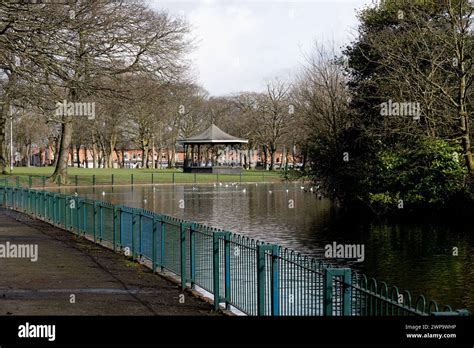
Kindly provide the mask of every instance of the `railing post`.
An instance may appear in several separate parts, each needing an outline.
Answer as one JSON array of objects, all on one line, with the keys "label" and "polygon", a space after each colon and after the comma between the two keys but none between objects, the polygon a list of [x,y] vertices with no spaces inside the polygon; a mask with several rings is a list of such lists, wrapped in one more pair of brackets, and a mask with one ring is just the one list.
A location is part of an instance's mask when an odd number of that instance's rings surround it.
[{"label": "railing post", "polygon": [[43,190],[45,187],[46,181],[46,177],[44,176],[42,176],[42,184]]},{"label": "railing post", "polygon": [[153,214],[152,236],[152,272],[156,274],[157,262],[157,242],[158,224],[159,222],[156,214]]},{"label": "railing post", "polygon": [[350,268],[346,268],[344,269],[343,280],[343,287],[344,295],[343,293],[344,298],[343,303],[343,315],[346,316],[351,316],[352,314],[352,272]]},{"label": "railing post", "polygon": [[77,211],[76,209],[76,221],[77,231],[77,235],[80,235],[81,231],[80,217],[82,213],[81,206],[81,200],[77,197],[75,197]]},{"label": "railing post", "polygon": [[113,208],[113,247],[114,253],[116,250],[116,242],[117,224],[118,226],[117,221],[118,217],[117,206],[114,205]]},{"label": "railing post", "polygon": [[29,179],[29,188],[33,187],[32,186],[32,177],[30,174]]},{"label": "railing post", "polygon": [[57,217],[58,221],[57,224],[64,227],[66,230],[70,230],[72,227],[73,221],[72,223],[72,218],[73,214],[71,209],[69,209],[69,225],[68,222],[68,218],[67,220],[68,213],[68,209],[67,209],[69,205],[68,198],[70,197],[66,196],[64,198],[64,215],[62,215],[62,208],[60,203],[61,201],[59,195],[55,197],[55,200],[57,200],[58,204],[57,203],[58,209]]},{"label": "railing post", "polygon": [[96,178],[95,174],[92,175],[92,180],[93,182],[92,183],[94,188],[96,183]]},{"label": "railing post", "polygon": [[102,202],[99,202],[99,227],[100,225],[99,232],[99,242],[102,242],[103,238],[103,206]]},{"label": "railing post", "polygon": [[142,242],[143,244],[143,237],[142,239],[143,233],[143,216],[141,208],[139,211],[138,217],[139,216],[139,254],[139,258],[142,258],[143,252],[143,247]]},{"label": "railing post", "polygon": [[111,174],[111,185],[114,186],[114,174]]},{"label": "railing post", "polygon": [[215,311],[219,310],[220,296],[220,286],[219,268],[220,264],[219,259],[219,239],[223,234],[219,232],[214,232],[213,235],[213,282],[214,304],[214,309]]},{"label": "railing post", "polygon": [[80,199],[78,198],[74,198],[76,206],[76,225],[77,235],[81,234],[80,233],[80,208],[79,203]]},{"label": "railing post", "polygon": [[224,252],[225,260],[225,299],[226,309],[228,310],[230,309],[231,291],[230,265],[230,232],[226,232],[225,235],[225,248]]},{"label": "railing post", "polygon": [[132,209],[132,234],[131,238],[132,252],[132,258],[134,261],[136,256],[135,249],[135,238],[136,222],[135,213],[135,209]]},{"label": "railing post", "polygon": [[20,187],[20,183],[19,176],[17,176],[16,179],[16,187],[19,188]]},{"label": "railing post", "polygon": [[189,228],[190,228],[190,280],[191,288],[194,289],[195,287],[195,224],[191,224]]},{"label": "railing post", "polygon": [[220,239],[223,238],[224,240],[224,261],[225,283],[225,297],[226,309],[230,308],[229,300],[230,302],[230,247],[229,243],[230,237],[230,232],[213,232],[213,282],[214,304],[214,310],[218,311],[221,298],[220,293],[220,252],[219,254],[220,246],[219,248]]},{"label": "railing post", "polygon": [[181,221],[180,226],[180,254],[181,284],[181,288],[183,291],[186,287],[186,265],[187,267],[186,259],[186,229],[189,225]]},{"label": "railing post", "polygon": [[265,315],[265,249],[263,245],[257,244],[257,250],[256,254],[257,258],[257,313],[260,317]]},{"label": "railing post", "polygon": [[161,243],[160,248],[161,246],[161,260],[160,267],[161,271],[163,271],[165,266],[165,262],[166,250],[165,246],[166,234],[166,225],[164,220],[163,222],[163,217],[161,217],[160,225]]},{"label": "railing post", "polygon": [[258,244],[257,247],[257,312],[259,316],[264,316],[266,313],[266,303],[265,299],[266,295],[266,262],[265,258],[267,252],[270,252],[271,258],[271,263],[269,264],[270,270],[270,291],[271,315],[275,316],[279,316],[279,261],[278,263],[279,255],[279,248],[277,245],[265,244]]},{"label": "railing post", "polygon": [[324,272],[324,292],[323,290],[324,295],[323,299],[324,303],[323,308],[323,315],[326,316],[332,316],[332,312],[333,284],[333,280],[331,272],[330,274],[330,269],[326,268]]},{"label": "railing post", "polygon": [[50,216],[54,225],[57,225],[57,216],[56,212],[57,206],[58,205],[56,200],[56,196],[54,194],[51,196],[52,202],[52,215],[50,212]]},{"label": "railing post", "polygon": [[77,189],[78,185],[78,175],[75,175],[75,186]]},{"label": "railing post", "polygon": [[151,173],[151,183],[153,186],[154,182],[154,173]]},{"label": "railing post", "polygon": [[343,276],[342,285],[343,289],[342,298],[338,302],[342,304],[342,309],[341,314],[345,316],[351,316],[351,284],[352,280],[351,269],[347,268],[326,268],[324,271],[324,298],[323,314],[326,316],[333,316],[333,277],[338,276]]},{"label": "railing post", "polygon": [[132,187],[134,183],[134,177],[132,172],[130,179],[131,181],[130,180]]},{"label": "railing post", "polygon": [[87,215],[86,202],[84,201],[82,202],[83,206],[83,235],[85,236],[87,233]]},{"label": "railing post", "polygon": [[[74,223],[73,219],[74,215],[74,211],[78,211],[77,202],[75,197],[71,196],[66,196],[65,194],[64,199],[64,214],[62,214],[62,210],[60,202],[60,197],[55,198],[58,202],[58,223],[60,226],[64,226],[63,228],[68,231],[74,232]],[[73,206],[71,206],[71,201],[74,201]],[[68,214],[69,216],[69,225],[68,222]]]},{"label": "railing post", "polygon": [[272,279],[271,284],[272,308],[272,316],[279,316],[280,312],[279,304],[280,300],[279,281],[279,252],[280,248],[276,245],[272,245],[272,271],[271,275]]},{"label": "railing post", "polygon": [[96,203],[94,200],[93,207],[93,239],[95,243],[96,241]]},{"label": "railing post", "polygon": [[124,225],[122,209],[122,206],[119,206],[119,242],[120,250],[122,250],[123,244],[122,245],[124,227],[123,225]]},{"label": "railing post", "polygon": [[[61,208],[59,195],[54,199],[58,201],[58,224],[60,225],[62,224],[66,230],[69,230],[72,226],[72,211],[73,210],[69,209],[69,215],[70,217],[69,222],[69,226],[68,223],[67,217],[68,213],[68,209],[67,209],[69,204],[68,200],[68,196],[64,196],[64,216],[61,215]],[[61,221],[62,219],[63,223]]]},{"label": "railing post", "polygon": [[175,173],[172,173],[172,183],[175,184]]},{"label": "railing post", "polygon": [[49,212],[49,208],[48,206],[49,204],[47,192],[44,192],[43,196],[43,200],[44,216],[44,220],[50,219],[49,218],[47,212],[48,210]]}]

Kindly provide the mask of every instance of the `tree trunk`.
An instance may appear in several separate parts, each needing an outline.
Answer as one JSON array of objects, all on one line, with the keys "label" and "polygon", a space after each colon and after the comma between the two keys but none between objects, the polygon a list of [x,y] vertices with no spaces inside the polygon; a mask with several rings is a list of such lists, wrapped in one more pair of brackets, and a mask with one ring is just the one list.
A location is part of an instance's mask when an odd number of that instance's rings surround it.
[{"label": "tree trunk", "polygon": [[152,166],[151,166],[154,170],[155,166],[155,143],[153,138],[152,141],[152,146],[151,155],[152,159],[151,160]]},{"label": "tree trunk", "polygon": [[296,157],[295,148],[296,147],[294,143],[292,145],[291,154],[292,158],[293,168],[295,168],[296,161]]},{"label": "tree trunk", "polygon": [[[115,150],[116,142],[116,134],[113,133],[110,138],[109,145],[109,149],[107,161],[108,162],[108,166],[109,168],[113,168],[114,166],[114,157],[113,155]],[[117,159],[118,161],[118,156]]]},{"label": "tree trunk", "polygon": [[59,156],[59,152],[61,140],[62,137],[60,133],[58,136],[59,137],[56,137],[54,145],[54,160],[53,164],[56,168],[58,162]]},{"label": "tree trunk", "polygon": [[31,144],[26,144],[25,153],[25,165],[26,167],[30,167],[31,163],[31,157],[30,159],[31,153]]},{"label": "tree trunk", "polygon": [[80,145],[76,145],[76,153],[77,157],[76,160],[77,166],[79,169],[81,164],[80,157],[80,151],[81,147]]},{"label": "tree trunk", "polygon": [[6,127],[8,112],[9,108],[10,108],[7,102],[6,101],[0,109],[0,170],[1,174],[7,174],[7,166],[8,168],[6,157]]},{"label": "tree trunk", "polygon": [[142,163],[141,167],[143,168],[147,167],[148,161],[148,146],[144,146],[142,149]]},{"label": "tree trunk", "polygon": [[474,162],[472,153],[470,137],[469,120],[467,112],[466,113],[463,109],[460,113],[461,125],[461,130],[463,134],[462,137],[462,145],[464,153],[467,168],[470,174],[474,174]]},{"label": "tree trunk", "polygon": [[54,182],[58,181],[62,184],[65,184],[67,180],[67,167],[69,151],[69,147],[71,142],[72,132],[72,121],[71,117],[64,117],[64,121],[61,126],[61,133],[62,135],[60,143],[59,150],[56,161],[57,161],[54,173],[53,174],[50,179]]},{"label": "tree trunk", "polygon": [[84,168],[89,168],[88,157],[88,149],[85,145],[84,147]]},{"label": "tree trunk", "polygon": [[[458,115],[460,119],[460,127],[462,134],[462,145],[464,152],[465,160],[468,171],[472,176],[474,173],[474,164],[471,147],[469,115],[467,108],[467,100],[468,84],[466,76],[467,72],[466,63],[471,57],[465,55],[465,49],[467,47],[468,40],[466,36],[464,36],[464,31],[462,31],[463,35],[458,42],[455,35],[455,41],[458,55],[461,63],[460,65],[458,91]],[[459,22],[452,26],[454,29]]]},{"label": "tree trunk", "polygon": [[308,152],[306,148],[305,148],[303,152],[302,163],[302,168],[301,166],[302,171],[304,171],[306,167],[307,158],[307,154]]},{"label": "tree trunk", "polygon": [[169,149],[167,149],[166,154],[168,166],[169,169],[173,168],[172,167],[171,158]]},{"label": "tree trunk", "polygon": [[98,168],[102,168],[103,164],[103,155],[102,151],[98,148],[97,147],[98,164]]},{"label": "tree trunk", "polygon": [[176,167],[176,163],[175,158],[176,150],[174,144],[171,151],[171,167],[174,168]]},{"label": "tree trunk", "polygon": [[95,133],[93,129],[92,131],[91,137],[92,139],[92,150],[93,164],[93,168],[97,168],[98,166],[97,159],[98,161],[98,155],[97,151],[98,151],[95,137]]},{"label": "tree trunk", "polygon": [[39,161],[38,163],[40,167],[43,166],[43,151],[41,147],[39,149]]},{"label": "tree trunk", "polygon": [[158,153],[158,155],[156,163],[156,168],[162,169],[161,168],[161,164],[163,156],[163,148],[160,146]]},{"label": "tree trunk", "polygon": [[272,145],[269,149],[270,153],[270,166],[269,170],[272,171],[274,168],[275,158],[275,154],[276,150]]}]

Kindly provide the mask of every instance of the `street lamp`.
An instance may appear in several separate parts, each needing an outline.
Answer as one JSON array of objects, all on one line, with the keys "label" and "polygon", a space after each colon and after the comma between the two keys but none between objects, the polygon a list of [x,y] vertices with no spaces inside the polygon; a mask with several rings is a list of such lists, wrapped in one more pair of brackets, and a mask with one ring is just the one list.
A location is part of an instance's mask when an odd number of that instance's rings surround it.
[{"label": "street lamp", "polygon": [[10,117],[10,155],[10,173],[13,173],[13,114],[11,114]]}]

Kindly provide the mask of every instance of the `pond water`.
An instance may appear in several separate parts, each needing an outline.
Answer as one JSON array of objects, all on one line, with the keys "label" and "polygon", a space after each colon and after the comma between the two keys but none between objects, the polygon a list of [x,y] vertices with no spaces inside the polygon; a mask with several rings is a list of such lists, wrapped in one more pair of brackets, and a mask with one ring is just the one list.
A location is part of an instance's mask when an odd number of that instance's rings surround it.
[{"label": "pond water", "polygon": [[[343,216],[332,202],[303,189],[301,184],[230,184],[183,185],[125,186],[68,189],[64,188],[60,192],[72,193],[76,191],[82,196],[149,210],[179,218],[198,222],[290,248],[305,254],[319,258],[325,258],[325,245],[334,243],[364,244],[365,258],[362,262],[343,260],[325,260],[360,270],[368,276],[398,287],[402,290],[409,289],[414,297],[423,293],[428,299],[435,299],[441,304],[449,304],[454,308],[467,308],[474,313],[474,235],[472,226],[462,225],[445,225],[437,223],[422,223],[398,224],[369,221]],[[457,248],[458,256],[453,256],[453,248]]]}]

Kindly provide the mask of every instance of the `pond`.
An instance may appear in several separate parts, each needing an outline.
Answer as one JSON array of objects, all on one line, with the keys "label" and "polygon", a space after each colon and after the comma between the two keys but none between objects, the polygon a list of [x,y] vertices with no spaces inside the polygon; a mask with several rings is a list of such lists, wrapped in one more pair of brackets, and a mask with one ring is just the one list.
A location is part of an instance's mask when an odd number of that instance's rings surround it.
[{"label": "pond", "polygon": [[342,215],[337,206],[327,199],[319,197],[298,183],[284,184],[251,184],[223,184],[132,186],[84,188],[62,188],[61,192],[72,193],[76,191],[82,196],[149,210],[246,235],[253,238],[281,245],[318,258],[325,258],[325,246],[329,244],[363,244],[365,253],[363,261],[326,259],[326,261],[348,266],[361,271],[368,276],[398,287],[402,290],[409,289],[414,297],[423,293],[428,299],[435,299],[441,304],[450,304],[454,309],[467,308],[474,313],[474,236],[471,225],[448,225],[437,223],[388,223],[351,218]]}]

